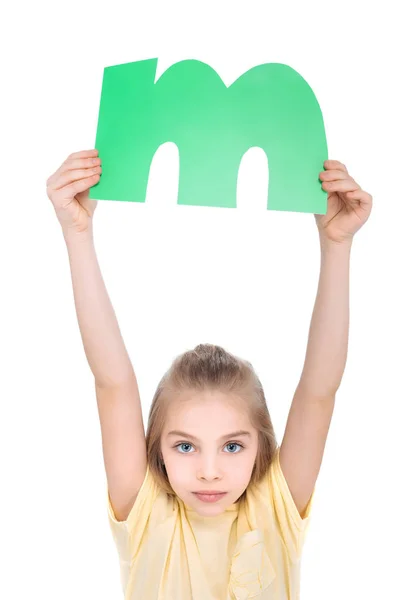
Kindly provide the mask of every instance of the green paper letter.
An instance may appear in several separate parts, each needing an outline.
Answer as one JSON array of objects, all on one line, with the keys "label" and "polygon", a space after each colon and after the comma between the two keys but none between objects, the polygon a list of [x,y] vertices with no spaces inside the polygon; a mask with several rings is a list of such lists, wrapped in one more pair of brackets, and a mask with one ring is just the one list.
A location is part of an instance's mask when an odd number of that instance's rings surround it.
[{"label": "green paper letter", "polygon": [[95,146],[102,160],[102,175],[99,183],[90,189],[89,199],[145,202],[150,166],[156,150],[167,141],[177,144],[180,162],[178,204],[235,208],[237,180],[241,159],[250,147],[258,146],[267,154],[269,171],[268,210],[274,210],[326,214],[327,194],[321,187],[319,174],[327,157],[327,145],[322,114],[312,89],[294,69],[281,63],[268,63],[251,68],[227,88],[217,73],[207,64],[194,60],[184,60],[173,65],[154,83],[157,64],[157,58],[104,68],[104,73]]}]

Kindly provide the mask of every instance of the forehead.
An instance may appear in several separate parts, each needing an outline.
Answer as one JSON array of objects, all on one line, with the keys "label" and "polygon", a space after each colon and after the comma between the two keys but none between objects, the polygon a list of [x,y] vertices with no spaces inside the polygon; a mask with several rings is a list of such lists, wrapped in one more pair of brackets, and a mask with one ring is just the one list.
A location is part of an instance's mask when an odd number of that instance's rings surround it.
[{"label": "forehead", "polygon": [[168,407],[165,430],[169,428],[190,430],[194,432],[206,427],[208,431],[214,428],[218,431],[222,428],[227,431],[231,431],[242,428],[252,429],[246,404],[246,400],[235,395],[225,393],[218,391],[206,391],[202,392],[192,391],[185,391],[173,398]]}]

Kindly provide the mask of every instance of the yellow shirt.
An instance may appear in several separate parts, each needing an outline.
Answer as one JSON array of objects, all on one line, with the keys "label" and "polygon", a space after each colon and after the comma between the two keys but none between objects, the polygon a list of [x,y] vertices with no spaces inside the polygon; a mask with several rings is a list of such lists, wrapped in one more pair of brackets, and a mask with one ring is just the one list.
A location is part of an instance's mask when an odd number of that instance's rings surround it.
[{"label": "yellow shirt", "polygon": [[228,507],[221,515],[206,518],[199,515],[178,497],[170,498],[156,483],[149,469],[132,509],[126,521],[117,522],[107,490],[108,518],[118,553],[124,600],[243,600],[254,598],[261,600],[298,600],[300,589],[300,558],[308,527],[315,488],[306,509],[303,520],[299,514],[280,466],[278,448],[270,467],[260,484],[248,486],[245,499]]}]

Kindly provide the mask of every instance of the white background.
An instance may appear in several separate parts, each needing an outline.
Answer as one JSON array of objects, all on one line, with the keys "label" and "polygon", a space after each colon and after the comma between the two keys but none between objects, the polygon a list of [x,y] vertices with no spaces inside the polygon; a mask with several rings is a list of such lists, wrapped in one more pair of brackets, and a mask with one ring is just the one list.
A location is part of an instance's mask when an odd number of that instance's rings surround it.
[{"label": "white background", "polygon": [[[374,196],[370,220],[355,236],[351,256],[349,352],[318,481],[313,516],[302,560],[302,600],[397,598],[399,549],[399,332],[399,112],[398,27],[390,8],[394,3],[304,2],[120,2],[23,3],[7,9],[3,42],[2,91],[1,332],[1,554],[0,597],[12,600],[39,597],[43,600],[122,598],[117,555],[108,525],[105,500],[106,483],[93,378],[85,356],[76,317],[67,251],[62,233],[46,191],[46,180],[72,152],[94,148],[104,66],[158,57],[157,78],[176,61],[195,58],[212,66],[228,86],[251,67],[268,62],[282,62],[297,70],[311,86],[322,108],[330,158],[342,161],[360,186]],[[290,403],[302,370],[319,273],[320,251],[314,215],[267,211],[268,162],[262,149],[250,149],[241,163],[236,209],[176,206],[179,167],[176,147],[169,143],[159,150],[152,164],[146,204],[99,201],[94,222],[95,245],[102,272],[139,383],[145,423],[156,386],[175,356],[201,342],[215,343],[252,362],[263,383],[279,444],[282,438]]]}]

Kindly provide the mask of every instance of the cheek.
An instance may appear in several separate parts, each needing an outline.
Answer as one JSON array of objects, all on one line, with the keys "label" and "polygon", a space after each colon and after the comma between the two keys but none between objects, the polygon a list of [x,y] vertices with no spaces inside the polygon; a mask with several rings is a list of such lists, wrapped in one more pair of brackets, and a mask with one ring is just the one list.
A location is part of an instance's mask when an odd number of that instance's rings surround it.
[{"label": "cheek", "polygon": [[188,457],[184,457],[177,455],[173,452],[169,452],[166,456],[166,468],[168,476],[171,482],[173,481],[179,484],[179,482],[184,482],[189,476],[193,477],[193,461],[187,460]]},{"label": "cheek", "polygon": [[242,483],[246,483],[250,480],[252,472],[254,465],[255,459],[256,458],[249,454],[247,456],[243,456],[241,461],[236,463],[235,468],[236,472],[235,477]]},{"label": "cheek", "polygon": [[249,483],[255,463],[256,458],[257,454],[257,450],[249,449],[248,451],[244,452],[241,456],[237,456],[234,464],[232,464],[232,469],[228,469],[230,474],[231,474],[233,470],[234,475],[233,476],[238,485],[238,487],[245,486]]}]

